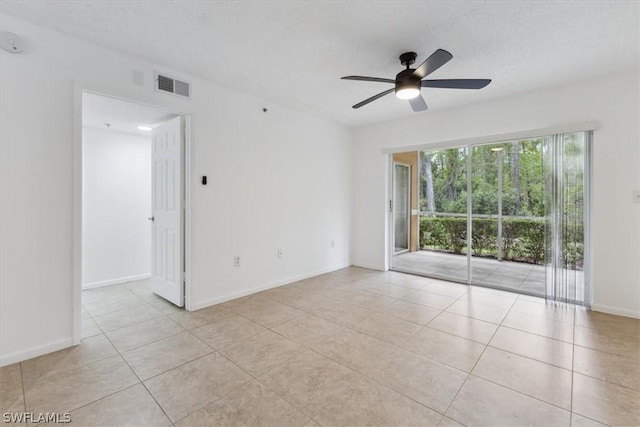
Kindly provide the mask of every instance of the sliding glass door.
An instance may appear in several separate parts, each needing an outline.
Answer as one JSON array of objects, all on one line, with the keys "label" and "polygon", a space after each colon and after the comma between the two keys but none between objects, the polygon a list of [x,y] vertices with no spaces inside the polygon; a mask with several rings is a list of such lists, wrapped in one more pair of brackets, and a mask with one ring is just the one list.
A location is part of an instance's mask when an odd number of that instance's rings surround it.
[{"label": "sliding glass door", "polygon": [[410,228],[409,229],[410,211],[410,167],[404,164],[394,163],[393,189],[393,209],[392,207],[394,222],[394,255],[405,252],[409,250]]},{"label": "sliding glass door", "polygon": [[[560,301],[589,304],[590,298],[583,268],[588,260],[588,199],[590,132],[581,132],[418,152],[419,167],[417,191],[419,212],[418,231],[418,245],[408,253],[394,251],[392,269],[476,285],[510,290]],[[394,215],[394,228],[400,227],[402,221]]]}]

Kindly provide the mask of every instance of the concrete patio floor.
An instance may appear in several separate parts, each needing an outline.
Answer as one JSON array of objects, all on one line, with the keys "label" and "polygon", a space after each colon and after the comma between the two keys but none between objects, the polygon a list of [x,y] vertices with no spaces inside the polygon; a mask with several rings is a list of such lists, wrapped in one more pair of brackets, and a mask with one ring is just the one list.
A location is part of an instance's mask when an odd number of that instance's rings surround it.
[{"label": "concrete patio floor", "polygon": [[[472,257],[472,263],[471,274],[472,284],[509,289],[519,292],[541,296],[545,296],[545,266],[508,261],[499,261],[488,258]],[[463,281],[467,280],[467,256],[427,251],[418,251],[416,252],[407,252],[393,256],[392,268],[403,271],[416,273],[429,276],[436,276]]]}]

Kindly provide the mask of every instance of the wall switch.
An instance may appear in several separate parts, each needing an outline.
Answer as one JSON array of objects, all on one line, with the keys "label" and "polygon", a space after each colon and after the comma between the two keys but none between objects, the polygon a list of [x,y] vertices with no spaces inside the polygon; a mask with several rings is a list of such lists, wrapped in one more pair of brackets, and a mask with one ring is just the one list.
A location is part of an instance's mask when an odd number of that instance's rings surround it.
[{"label": "wall switch", "polygon": [[277,254],[278,259],[282,259],[284,257],[284,253],[283,249],[278,249]]},{"label": "wall switch", "polygon": [[633,196],[634,203],[640,203],[640,190],[635,190]]},{"label": "wall switch", "polygon": [[240,265],[240,256],[234,256],[234,267],[239,267]]},{"label": "wall switch", "polygon": [[331,240],[330,245],[331,248],[335,248],[335,244],[334,240]]}]

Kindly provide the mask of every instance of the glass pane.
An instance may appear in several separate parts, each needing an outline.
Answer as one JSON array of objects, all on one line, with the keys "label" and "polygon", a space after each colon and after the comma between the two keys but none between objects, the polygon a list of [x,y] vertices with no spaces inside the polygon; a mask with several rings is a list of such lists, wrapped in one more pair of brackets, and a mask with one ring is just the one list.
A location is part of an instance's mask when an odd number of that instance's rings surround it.
[{"label": "glass pane", "polygon": [[394,164],[394,189],[393,204],[394,230],[394,253],[405,251],[409,249],[409,205],[410,193],[409,195],[410,184],[409,167],[404,165]]},{"label": "glass pane", "polygon": [[413,272],[424,275],[467,282],[467,260],[466,256],[467,246],[467,193],[466,189],[467,147],[457,148],[418,153],[420,165],[418,206],[419,212],[418,243],[417,251],[394,256],[393,267],[405,271]]},{"label": "glass pane", "polygon": [[471,280],[472,284],[517,290],[527,293],[544,296],[544,249],[543,142],[543,138],[530,139],[477,146],[472,148],[472,269]]}]

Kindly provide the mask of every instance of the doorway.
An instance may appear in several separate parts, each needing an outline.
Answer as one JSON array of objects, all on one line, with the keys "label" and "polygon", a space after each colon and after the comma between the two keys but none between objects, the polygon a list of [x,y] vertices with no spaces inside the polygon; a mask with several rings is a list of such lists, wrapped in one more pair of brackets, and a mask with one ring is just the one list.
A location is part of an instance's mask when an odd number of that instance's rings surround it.
[{"label": "doorway", "polygon": [[[132,293],[143,299],[161,297],[178,307],[185,306],[186,237],[188,193],[186,189],[186,123],[188,116],[159,108],[82,90],[81,187],[80,289],[86,294],[92,288],[94,294],[120,295],[104,307],[95,307],[95,313],[88,312],[88,306],[82,302],[82,323],[86,318],[127,309],[138,299],[130,297]],[[126,288],[132,292],[118,292],[118,288]]]}]

